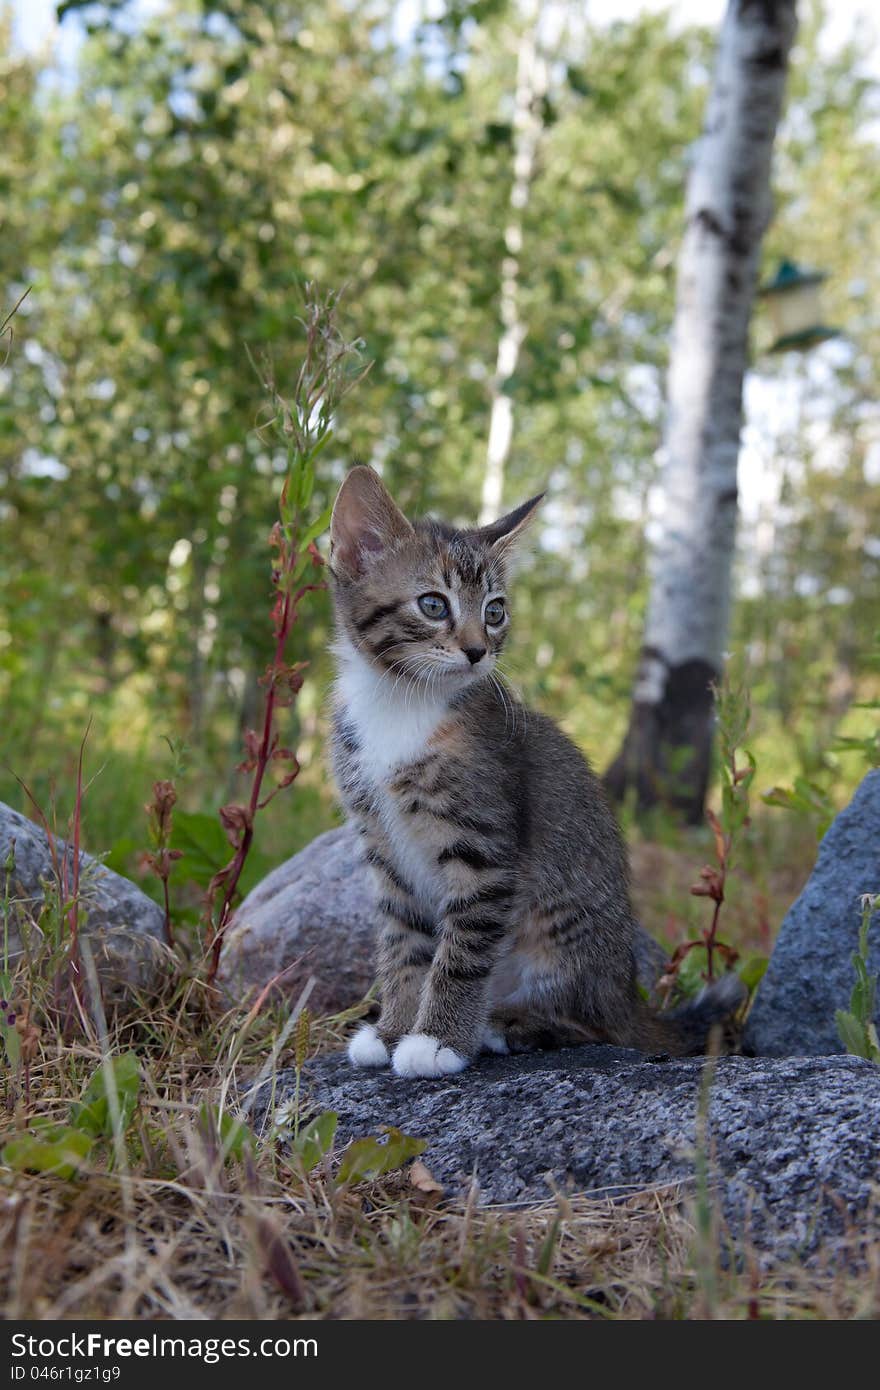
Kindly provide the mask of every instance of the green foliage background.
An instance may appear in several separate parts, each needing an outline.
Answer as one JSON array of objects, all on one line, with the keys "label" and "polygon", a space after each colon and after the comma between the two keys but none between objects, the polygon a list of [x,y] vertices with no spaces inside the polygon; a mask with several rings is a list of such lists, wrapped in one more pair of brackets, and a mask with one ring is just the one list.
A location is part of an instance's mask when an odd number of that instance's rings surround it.
[{"label": "green foliage background", "polygon": [[[73,73],[13,51],[7,14],[0,63],[0,168],[5,309],[31,284],[0,379],[0,796],[28,809],[11,768],[66,821],[78,742],[91,715],[85,843],[129,871],[147,838],[143,808],[153,778],[175,774],[196,844],[209,815],[233,793],[241,730],[255,723],[271,640],[268,543],[285,461],[256,431],[261,393],[244,348],[270,350],[281,389],[297,358],[299,285],[346,286],[347,329],[361,335],[375,366],[340,418],[315,502],[327,503],[350,461],[373,461],[406,507],[472,520],[478,510],[497,337],[504,229],[512,178],[512,103],[520,19],[506,1],[448,4],[443,18],[399,36],[388,0],[171,0],[159,14],[140,18],[125,5],[62,6],[90,28]],[[646,539],[662,424],[663,389],[689,148],[699,131],[716,36],[653,16],[593,29],[578,8],[552,73],[535,178],[524,217],[522,312],[528,331],[513,384],[516,428],[505,490],[510,503],[547,485],[544,525],[520,575],[511,679],[571,731],[599,767],[610,761],[624,727],[646,596]],[[807,358],[770,359],[760,324],[754,370],[761,408],[745,439],[779,481],[780,498],[742,532],[733,646],[746,656],[760,788],[799,777],[839,802],[864,770],[857,757],[829,753],[835,733],[862,737],[870,717],[856,705],[878,695],[870,654],[880,581],[878,394],[880,364],[880,174],[876,89],[863,75],[858,47],[830,54],[820,44],[822,7],[805,6],[776,166],[777,217],[767,237],[767,267],[783,254],[829,271],[825,318],[845,329],[845,343]],[[281,740],[299,747],[304,775],[265,815],[254,871],[296,849],[336,816],[321,753],[326,721],[328,600],[312,602],[290,658],[311,660],[311,676]]]}]

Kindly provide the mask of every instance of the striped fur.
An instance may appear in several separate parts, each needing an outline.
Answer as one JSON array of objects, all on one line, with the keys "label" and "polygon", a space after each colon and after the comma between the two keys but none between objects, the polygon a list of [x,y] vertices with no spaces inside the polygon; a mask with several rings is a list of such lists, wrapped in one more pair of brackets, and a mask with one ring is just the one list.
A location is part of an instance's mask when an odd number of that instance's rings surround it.
[{"label": "striped fur", "polygon": [[[333,746],[334,769],[344,804],[358,826],[376,883],[382,1011],[377,1028],[366,1026],[351,1044],[350,1057],[361,1066],[391,1061],[401,1075],[437,1075],[461,1069],[483,1046],[498,1050],[597,1040],[677,1053],[701,1047],[711,1022],[734,1009],[739,997],[730,985],[681,1018],[659,1019],[644,1004],[636,988],[633,952],[635,921],[629,901],[626,850],[601,788],[585,759],[551,721],[519,704],[504,688],[493,669],[510,627],[506,564],[508,546],[533,514],[540,497],[488,528],[460,532],[435,521],[408,523],[371,469],[355,468],[339,491],[331,531],[338,659]],[[447,610],[442,618],[426,616],[418,602],[423,595],[440,596]]]}]

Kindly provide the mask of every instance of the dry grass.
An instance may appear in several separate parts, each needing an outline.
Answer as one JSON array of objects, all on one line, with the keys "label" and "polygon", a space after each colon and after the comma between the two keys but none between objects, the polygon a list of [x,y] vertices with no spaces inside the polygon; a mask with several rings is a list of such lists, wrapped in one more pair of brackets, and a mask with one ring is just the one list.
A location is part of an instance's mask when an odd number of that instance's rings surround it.
[{"label": "dry grass", "polygon": [[[335,1194],[322,1180],[303,1190],[275,1181],[252,1193],[233,1176],[211,1185],[134,1180],[130,1219],[120,1212],[120,1183],[100,1174],[74,1186],[35,1177],[7,1188],[2,1205],[4,1318],[290,1319],[298,1316],[341,1319],[704,1318],[877,1317],[880,1311],[877,1269],[858,1279],[834,1269],[795,1269],[762,1275],[755,1260],[740,1274],[718,1271],[711,1298],[701,1286],[692,1258],[694,1233],[676,1189],[647,1192],[616,1203],[569,1199],[519,1212],[473,1208],[435,1208],[414,1196],[402,1179]],[[280,1238],[299,1278],[284,1282],[273,1276]]]},{"label": "dry grass", "polygon": [[[121,1215],[119,1184],[99,1175],[73,1188],[35,1177],[5,1196],[3,1218],[7,1318],[236,1318],[287,1319],[293,1316],[372,1319],[645,1316],[665,1315],[674,1271],[683,1279],[689,1232],[674,1193],[645,1194],[618,1205],[577,1201],[516,1214],[482,1209],[439,1209],[419,1199],[402,1179],[336,1192],[319,1179],[306,1188],[264,1180],[255,1193],[233,1173],[224,1182],[197,1187],[189,1183],[135,1181],[131,1222]],[[271,1272],[279,1231],[299,1274],[284,1290]],[[539,1267],[540,1253],[548,1237],[557,1242],[545,1274]]]},{"label": "dry grass", "polygon": [[[130,1217],[123,1215],[119,1180],[98,1173],[75,1185],[35,1177],[8,1185],[2,1203],[4,1318],[289,1319],[298,1317],[339,1319],[706,1318],[876,1317],[880,1312],[878,1270],[857,1279],[836,1269],[800,1268],[763,1275],[755,1259],[739,1274],[717,1269],[710,1294],[700,1281],[693,1259],[695,1236],[678,1189],[649,1191],[618,1202],[563,1199],[524,1211],[433,1206],[399,1179],[338,1192],[321,1178],[306,1186],[263,1179],[255,1188],[233,1171],[220,1181],[132,1180]],[[278,1278],[278,1241],[283,1242],[287,1272]]]},{"label": "dry grass", "polygon": [[[117,1145],[99,1143],[75,1180],[0,1169],[0,1315],[7,1319],[116,1318],[161,1319],[333,1319],[848,1318],[880,1316],[880,1230],[857,1276],[838,1251],[829,1263],[769,1269],[747,1248],[724,1254],[726,1241],[694,1219],[693,1194],[676,1187],[639,1192],[618,1201],[562,1196],[537,1207],[482,1208],[475,1188],[466,1204],[446,1204],[424,1174],[414,1183],[411,1169],[371,1182],[339,1184],[333,1155],[306,1177],[291,1161],[288,1146],[268,1134],[257,1137],[252,1155],[226,1162],[199,1115],[203,1101],[234,1111],[267,1066],[292,1066],[296,1030],[286,1029],[290,1006],[268,1002],[256,1013],[211,1014],[197,980],[177,980],[163,1003],[152,1003],[105,1035],[101,1017],[51,1022],[51,993],[39,980],[20,978],[15,986],[41,1031],[31,1036],[27,1076],[7,1073],[0,1084],[0,1143],[41,1115],[62,1122],[104,1056],[135,1048],[141,1063],[142,1091],[135,1119]],[[682,902],[681,881],[693,868],[688,850],[635,855],[642,899],[651,898],[656,917],[665,892]],[[309,1046],[312,1055],[338,1047],[357,1011],[312,1023]]]},{"label": "dry grass", "polygon": [[[139,1043],[144,1084],[138,1113],[113,1172],[109,1148],[74,1180],[0,1171],[0,1311],[5,1319],[118,1318],[160,1319],[421,1318],[508,1318],[872,1317],[880,1314],[879,1269],[847,1277],[844,1264],[766,1272],[752,1253],[740,1251],[736,1267],[705,1248],[691,1218],[690,1194],[674,1187],[640,1192],[620,1201],[562,1197],[535,1208],[481,1208],[476,1189],[464,1206],[446,1204],[423,1175],[418,1186],[407,1171],[371,1183],[336,1184],[330,1160],[306,1178],[291,1165],[284,1146],[264,1137],[252,1158],[226,1164],[199,1122],[200,1103],[244,1094],[268,1055],[281,1018],[257,1017],[243,1034],[241,1018],[229,1015],[204,1028],[192,984],[167,1007],[116,1033],[112,1050]],[[95,1042],[69,1042],[46,1029],[31,1067],[32,1110],[61,1120],[101,1059]],[[312,1045],[320,1051],[336,1045],[346,1020],[336,1018],[312,1027]],[[3,1124],[8,1133],[25,1122],[21,1097]],[[293,1061],[282,1052],[278,1066]]]}]

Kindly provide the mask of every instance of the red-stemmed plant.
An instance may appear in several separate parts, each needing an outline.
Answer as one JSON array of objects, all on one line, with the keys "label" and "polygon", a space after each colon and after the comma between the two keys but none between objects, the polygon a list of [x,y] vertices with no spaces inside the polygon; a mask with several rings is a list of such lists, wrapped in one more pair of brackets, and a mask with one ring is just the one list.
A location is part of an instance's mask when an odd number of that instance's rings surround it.
[{"label": "red-stemmed plant", "polygon": [[173,949],[175,945],[170,901],[169,880],[173,863],[182,857],[184,851],[170,848],[172,830],[173,808],[177,800],[177,792],[171,780],[158,780],[153,785],[153,800],[145,806],[149,821],[149,826],[153,849],[143,854],[140,860],[142,867],[153,871],[162,882],[164,905],[164,930],[166,946]]},{"label": "red-stemmed plant", "polygon": [[[326,586],[316,576],[324,564],[315,542],[329,524],[331,507],[311,518],[317,458],[332,436],[334,418],[339,405],[370,368],[363,361],[361,340],[347,341],[338,327],[339,293],[321,294],[307,285],[302,325],[306,336],[303,357],[291,397],[280,393],[269,360],[254,364],[268,399],[268,417],[259,428],[272,431],[286,449],[287,469],[279,501],[279,516],[271,531],[274,651],[272,660],[260,681],[266,690],[262,729],[245,733],[245,757],[238,770],[252,774],[248,801],[221,807],[220,819],[234,852],[229,862],[213,876],[206,894],[205,916],[208,985],[214,982],[241,875],[253,840],[255,816],[282,790],[294,781],[300,770],[294,751],[282,745],[275,727],[276,710],[291,705],[301,689],[306,663],[287,661],[288,640],[299,618],[301,602],[308,594]],[[280,780],[267,791],[263,787],[271,764],[285,768]]]},{"label": "red-stemmed plant", "polygon": [[[750,707],[748,691],[744,681],[733,675],[728,666],[721,684],[714,687],[714,691],[719,740],[722,787],[722,803],[720,816],[710,808],[705,812],[714,837],[715,864],[705,865],[700,871],[699,881],[690,887],[693,896],[710,898],[714,904],[711,921],[698,937],[679,945],[657,987],[670,993],[686,957],[694,950],[704,949],[706,954],[704,978],[710,981],[714,978],[716,954],[729,969],[737,962],[738,951],[717,938],[720,916],[736,838],[749,823],[749,790],[756,771],[755,760],[750,752],[741,748],[750,720]],[[744,766],[740,761],[740,755],[745,758]]]}]

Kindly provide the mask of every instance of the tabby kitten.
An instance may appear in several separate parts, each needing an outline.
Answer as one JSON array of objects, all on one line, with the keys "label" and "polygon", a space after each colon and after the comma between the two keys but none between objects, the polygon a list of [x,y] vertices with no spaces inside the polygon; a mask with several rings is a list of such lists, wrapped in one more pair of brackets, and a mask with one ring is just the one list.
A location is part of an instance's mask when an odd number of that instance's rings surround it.
[{"label": "tabby kitten", "polygon": [[333,755],[336,778],[347,810],[360,831],[377,886],[381,1014],[377,1025],[363,1024],[350,1042],[349,1059],[360,1067],[390,1064],[400,1076],[436,1076],[460,1071],[482,1049],[497,1051],[596,1040],[676,1053],[702,1049],[710,1025],[739,1004],[742,986],[730,975],[676,1015],[657,1017],[636,988],[633,946],[636,925],[629,898],[626,851],[601,787],[582,755],[551,721],[516,702],[493,674],[512,622],[506,589],[508,552],[542,500],[536,496],[490,526],[462,531],[432,519],[409,523],[372,469],[355,466],[342,484],[331,522],[331,558],[337,625]]}]

